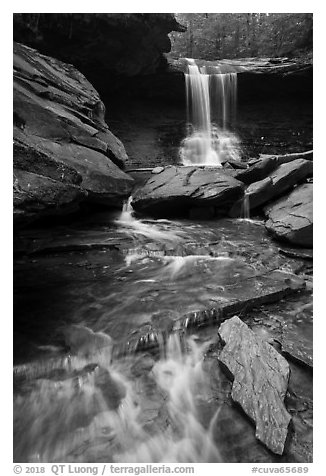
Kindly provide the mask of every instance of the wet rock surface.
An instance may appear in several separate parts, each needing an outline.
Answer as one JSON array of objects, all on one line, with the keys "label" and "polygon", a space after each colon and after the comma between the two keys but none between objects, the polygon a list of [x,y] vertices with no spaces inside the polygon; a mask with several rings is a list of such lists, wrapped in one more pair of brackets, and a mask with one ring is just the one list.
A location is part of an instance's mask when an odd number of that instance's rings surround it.
[{"label": "wet rock surface", "polygon": [[[283,195],[294,187],[309,180],[313,172],[313,165],[311,160],[293,158],[297,156],[290,154],[287,156],[278,156],[264,158],[250,164],[248,169],[243,172],[249,174],[242,179],[248,180],[253,177],[266,174],[272,170],[267,177],[249,184],[245,191],[248,212],[260,208],[265,204],[271,202]],[[228,214],[232,217],[241,217],[243,213],[244,201],[241,199],[234,203]],[[239,179],[237,171],[232,171],[232,176]],[[282,162],[282,159],[290,156],[293,160]],[[280,161],[281,165],[275,167]],[[251,171],[254,175],[250,175]]]},{"label": "wet rock surface", "polygon": [[287,196],[278,200],[278,201],[265,208],[265,213],[268,219],[266,223],[267,230],[274,236],[297,245],[307,247],[312,247],[313,243],[313,184],[305,184],[297,187]]},{"label": "wet rock surface", "polygon": [[[214,61],[198,60],[197,61],[200,66],[206,66],[207,74],[216,72],[216,67],[219,67],[221,73],[232,72],[242,73],[243,72],[264,73],[273,74],[286,75],[290,72],[294,72],[306,74],[310,74],[312,67],[312,58],[305,58],[305,60],[300,60],[285,58],[241,58],[237,59],[223,59]],[[184,73],[187,71],[188,62],[186,58],[172,59],[169,59],[169,65],[171,69],[181,71]],[[309,67],[309,73],[307,70]]]},{"label": "wet rock surface", "polygon": [[275,199],[289,191],[293,186],[301,183],[310,176],[312,175],[313,169],[313,163],[304,159],[297,159],[287,163],[285,163],[276,168],[269,177],[260,182],[256,182],[250,185],[246,190],[246,194],[249,199],[251,209],[256,208]]},{"label": "wet rock surface", "polygon": [[288,384],[290,370],[287,361],[270,345],[256,338],[255,334],[236,316],[223,323],[220,327],[218,332],[225,344],[218,360],[226,367],[234,379],[231,394],[233,400],[241,405],[248,416],[254,420],[256,427],[256,437],[275,453],[279,454],[283,453],[289,425],[291,418],[285,407],[284,402]]},{"label": "wet rock surface", "polygon": [[[262,222],[230,219],[197,223],[185,220],[178,222],[163,220],[124,220],[104,212],[71,225],[53,227],[49,230],[25,229],[15,247],[19,252],[15,261],[15,374],[16,410],[21,416],[21,424],[17,426],[16,440],[24,427],[25,434],[35,427],[31,422],[47,412],[46,403],[51,394],[56,402],[52,409],[53,419],[59,407],[70,408],[68,395],[79,381],[80,391],[73,390],[74,416],[67,413],[63,429],[56,433],[56,425],[49,429],[43,446],[32,439],[45,460],[50,461],[55,451],[66,461],[84,460],[101,461],[103,454],[112,459],[116,451],[114,434],[93,440],[92,444],[84,444],[77,438],[83,421],[84,431],[99,435],[105,423],[101,411],[109,411],[112,423],[128,404],[131,393],[139,408],[139,426],[133,429],[151,449],[149,437],[166,443],[166,432],[174,428],[175,422],[169,408],[168,391],[158,387],[153,378],[161,368],[169,370],[168,375],[188,375],[189,367],[171,357],[165,361],[163,356],[171,339],[180,339],[181,355],[187,356],[188,339],[196,336],[196,347],[211,341],[222,321],[239,313],[258,338],[280,347],[286,324],[291,323],[304,331],[306,325],[297,321],[306,317],[307,309],[292,311],[311,302],[307,260],[283,256],[268,235]],[[218,368],[217,360],[223,348],[214,336],[212,349],[207,351],[204,360],[205,384],[200,380],[192,390],[196,411],[181,418],[189,422],[196,418],[197,440],[205,435],[204,454],[193,456],[203,461],[254,462],[300,461],[307,462],[311,459],[311,400],[302,390],[290,386],[286,404],[296,426],[283,456],[277,456],[255,438],[254,425],[236,408],[232,406],[231,383]],[[65,330],[88,326],[92,339],[103,332],[113,341],[112,362],[105,371],[105,352],[85,353],[83,340],[75,344],[69,364],[66,352],[72,346],[64,338]],[[30,459],[28,445],[23,448],[19,442],[16,446],[16,461]],[[38,408],[38,417],[30,411],[37,394],[43,403]],[[121,455],[121,460],[138,461],[139,453]],[[311,375],[296,373],[298,382],[311,379]],[[300,360],[283,352],[295,368]],[[92,388],[92,400],[85,400],[84,390]],[[48,437],[59,445],[47,448]],[[62,389],[61,397],[56,396],[55,384]],[[24,395],[25,407],[19,396],[22,391]],[[186,383],[182,387],[183,394],[188,387]]]},{"label": "wet rock surface", "polygon": [[[60,212],[63,207],[60,197],[62,190],[69,190],[72,205],[76,204],[76,195],[81,200],[91,200],[113,205],[121,204],[122,200],[129,195],[134,180],[120,169],[127,157],[123,144],[109,130],[104,120],[105,108],[97,92],[81,73],[73,67],[19,44],[14,44],[14,163],[21,183],[28,183],[33,195],[32,201],[21,185],[21,191],[18,195],[19,206],[16,214],[19,223],[41,216]],[[53,207],[53,194],[57,185],[57,206]],[[49,196],[45,197],[48,184]],[[67,192],[64,201],[69,202]]]},{"label": "wet rock surface", "polygon": [[[52,325],[56,325],[56,320],[74,323],[82,321],[83,317],[94,315],[95,321],[103,315],[103,322],[111,322],[107,332],[121,343],[129,340],[137,344],[140,337],[154,331],[157,323],[150,318],[159,312],[169,315],[176,327],[195,327],[220,322],[210,318],[226,316],[246,311],[267,302],[275,302],[291,294],[305,292],[305,280],[295,274],[298,261],[279,253],[277,245],[271,242],[262,222],[250,222],[243,220],[219,220],[216,224],[210,223],[137,221],[143,228],[138,229],[127,223],[119,231],[115,226],[109,225],[109,214],[94,216],[94,225],[86,229],[83,221],[76,227],[58,227],[50,232],[26,230],[16,245],[17,251],[15,282],[19,291],[17,312],[24,321],[28,318],[25,309],[32,309],[34,326],[43,328],[43,313],[38,288],[46,290],[44,303]],[[110,295],[115,296],[109,310],[105,304]],[[154,241],[145,233],[156,234],[161,242]],[[52,300],[55,304],[46,304],[47,297],[56,296]],[[38,351],[34,344],[27,353]],[[201,290],[196,286],[201,275]],[[95,331],[101,327],[101,319],[96,326]],[[300,265],[306,261],[299,260]]]},{"label": "wet rock surface", "polygon": [[216,214],[224,215],[233,202],[242,194],[243,188],[243,184],[225,173],[219,168],[210,167],[205,169],[197,167],[177,167],[171,166],[166,168],[163,172],[152,177],[133,195],[132,204],[135,210],[151,214],[165,216],[182,212],[194,207],[214,206]]}]

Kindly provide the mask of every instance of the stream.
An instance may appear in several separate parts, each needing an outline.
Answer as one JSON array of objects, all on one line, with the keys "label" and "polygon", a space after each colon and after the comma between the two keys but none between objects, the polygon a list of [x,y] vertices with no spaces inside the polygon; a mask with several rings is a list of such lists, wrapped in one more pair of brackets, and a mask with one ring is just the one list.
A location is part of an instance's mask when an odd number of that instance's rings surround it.
[{"label": "stream", "polygon": [[[154,219],[134,214],[131,196],[120,211],[111,211],[94,207],[71,216],[37,223],[18,232],[14,245],[14,461],[30,463],[68,462],[81,463],[102,462],[129,463],[312,462],[312,255],[309,250],[297,249],[275,243],[268,234],[260,217],[249,217],[249,203],[244,201],[244,218],[203,220],[178,219]],[[284,403],[292,421],[283,455],[277,456],[256,438],[254,424],[231,398],[232,382],[218,360],[223,346],[218,330],[223,321],[237,314],[260,339],[271,345],[288,360],[291,372]],[[184,165],[221,166],[228,160],[241,161],[241,140],[233,128],[236,110],[237,90],[237,73],[223,73],[216,67],[211,75],[189,58],[186,77],[187,115],[187,135],[179,145],[178,155],[155,153],[169,158],[169,164],[178,160]],[[149,165],[144,151],[153,154],[153,140],[150,134],[139,134],[142,143],[128,165],[138,165],[138,155]],[[155,165],[162,163],[153,155]]]},{"label": "stream", "polygon": [[[15,274],[14,385],[14,460],[18,462],[205,462],[302,461],[311,458],[312,375],[309,369],[292,359],[289,404],[296,426],[289,448],[282,457],[276,456],[255,439],[253,424],[230,399],[231,383],[221,370],[217,359],[221,346],[217,333],[218,323],[206,310],[241,299],[263,286],[259,278],[274,269],[290,275],[304,273],[309,284],[309,262],[287,257],[267,235],[263,222],[251,219],[225,219],[214,222],[201,222],[140,219],[134,216],[128,203],[120,215],[103,212],[77,219],[71,224],[59,224],[48,229],[34,227],[22,232],[16,244]],[[301,334],[306,341],[312,329],[311,292],[309,285],[304,292],[246,313],[245,321],[261,338],[279,340],[280,330],[294,322],[296,339]],[[189,326],[189,315],[195,316]]]}]

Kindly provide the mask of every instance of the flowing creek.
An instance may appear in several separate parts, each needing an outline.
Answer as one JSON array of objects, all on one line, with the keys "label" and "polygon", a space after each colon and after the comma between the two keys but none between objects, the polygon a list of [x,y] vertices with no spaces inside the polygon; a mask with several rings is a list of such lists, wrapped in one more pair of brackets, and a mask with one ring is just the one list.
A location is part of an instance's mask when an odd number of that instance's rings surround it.
[{"label": "flowing creek", "polygon": [[[15,313],[14,334],[14,462],[185,462],[308,462],[312,460],[312,270],[309,252],[277,245],[267,234],[263,220],[249,218],[248,196],[243,201],[243,218],[205,221],[150,219],[133,215],[131,197],[120,212],[99,211],[46,227],[33,226],[20,231],[15,243],[14,278]],[[256,439],[254,425],[231,399],[232,383],[217,360],[223,347],[217,330],[223,321],[238,314],[257,336],[275,347],[290,362],[291,374],[285,403],[293,422],[283,456],[277,456]],[[183,165],[219,165],[227,159],[240,160],[240,141],[231,129],[235,116],[237,80],[236,73],[206,72],[190,60],[186,78],[189,132],[181,144],[180,157]]]},{"label": "flowing creek", "polygon": [[[218,336],[219,320],[206,310],[244,300],[267,286],[272,294],[275,283],[267,276],[279,269],[289,277],[304,273],[309,282],[309,262],[282,255],[266,233],[263,221],[244,219],[201,222],[135,219],[127,203],[120,216],[113,216],[105,212],[75,221],[73,225],[59,225],[46,229],[33,228],[23,231],[16,246],[15,273],[14,423],[15,461],[36,462],[202,462],[311,461],[311,370],[292,359],[288,403],[295,424],[289,447],[283,457],[276,456],[255,439],[254,427],[230,399],[231,383],[221,370],[217,360],[221,345]],[[258,335],[277,344],[281,332],[292,323],[296,339],[307,339],[312,325],[310,285],[305,290],[277,303],[249,311],[240,304],[245,320]]]}]

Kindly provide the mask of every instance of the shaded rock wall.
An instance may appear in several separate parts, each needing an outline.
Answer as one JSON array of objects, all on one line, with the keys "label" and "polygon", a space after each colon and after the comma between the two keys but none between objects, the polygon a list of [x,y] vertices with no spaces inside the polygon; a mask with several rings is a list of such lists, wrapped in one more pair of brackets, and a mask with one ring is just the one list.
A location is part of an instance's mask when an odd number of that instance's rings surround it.
[{"label": "shaded rock wall", "polygon": [[173,14],[159,13],[126,13],[120,14],[107,13],[103,14],[14,14],[14,39],[30,46],[38,48],[41,52],[72,64],[78,68],[95,86],[102,96],[107,94],[108,90],[114,90],[121,86],[121,78],[152,74],[165,65],[166,61],[162,53],[170,51],[171,45],[168,33],[172,31],[183,31],[184,27],[178,24]]}]

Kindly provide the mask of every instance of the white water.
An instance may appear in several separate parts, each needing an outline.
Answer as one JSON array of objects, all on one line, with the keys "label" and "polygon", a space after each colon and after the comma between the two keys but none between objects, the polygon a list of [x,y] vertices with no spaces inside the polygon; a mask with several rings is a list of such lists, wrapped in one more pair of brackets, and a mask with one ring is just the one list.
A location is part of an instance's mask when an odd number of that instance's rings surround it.
[{"label": "white water", "polygon": [[[218,409],[207,428],[202,424],[199,410],[201,401],[207,396],[209,385],[208,377],[203,368],[203,357],[209,343],[198,345],[193,338],[183,341],[176,335],[171,335],[165,347],[161,349],[161,358],[155,363],[148,375],[156,394],[165,395],[162,401],[150,403],[149,408],[165,406],[167,425],[153,433],[144,428],[144,411],[146,414],[148,404],[138,384],[125,376],[125,370],[130,364],[102,362],[102,369],[110,376],[109,385],[103,386],[103,378],[98,381],[99,373],[85,373],[78,377],[59,380],[40,379],[34,385],[34,389],[27,395],[17,396],[14,403],[15,409],[16,427],[19,433],[16,447],[15,461],[36,462],[78,462],[103,461],[144,463],[157,462],[220,462],[221,458],[214,443],[213,432],[218,415]],[[91,362],[78,353],[70,360],[68,368],[72,375]],[[112,392],[112,388],[120,400],[113,409],[109,404],[105,392]]]},{"label": "white water", "polygon": [[181,144],[180,155],[183,165],[208,165],[221,166],[222,162],[228,159],[239,160],[240,156],[240,142],[236,134],[227,129],[234,121],[236,113],[237,79],[237,73],[221,73],[218,67],[214,67],[217,73],[207,74],[205,66],[200,68],[196,64],[194,60],[188,58],[188,71],[185,75],[187,108],[187,119],[190,126],[189,134]]},{"label": "white water", "polygon": [[162,261],[167,263],[162,269],[160,273],[161,276],[167,276],[171,278],[175,278],[182,277],[186,273],[191,272],[195,270],[196,266],[216,261],[232,261],[233,259],[229,257],[219,256],[215,257],[208,255],[191,255],[187,256],[163,256]]},{"label": "white water", "polygon": [[250,199],[248,194],[246,193],[245,192],[242,205],[242,209],[241,214],[242,218],[246,219],[250,219]]},{"label": "white water", "polygon": [[134,212],[131,204],[132,200],[132,196],[130,196],[127,202],[124,203],[122,213],[115,221],[115,222],[119,227],[118,231],[122,233],[126,234],[135,238],[143,237],[151,240],[152,241],[156,241],[171,242],[175,243],[182,240],[184,238],[184,234],[180,231],[172,231],[169,225],[172,223],[167,220],[146,220],[136,219],[134,216]]}]

